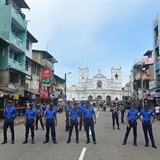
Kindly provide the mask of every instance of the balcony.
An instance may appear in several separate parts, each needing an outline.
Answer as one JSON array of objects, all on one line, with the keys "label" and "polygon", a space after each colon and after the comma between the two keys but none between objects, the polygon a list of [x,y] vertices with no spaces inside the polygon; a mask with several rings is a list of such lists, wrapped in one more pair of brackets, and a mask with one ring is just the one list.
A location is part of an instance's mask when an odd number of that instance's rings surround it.
[{"label": "balcony", "polygon": [[53,62],[52,64],[49,60],[45,59],[41,59],[40,61],[41,65],[50,69],[53,69]]},{"label": "balcony", "polygon": [[13,22],[14,24],[20,26],[18,28],[21,30],[26,30],[27,26],[27,20],[26,22],[24,15],[22,18],[22,15],[18,12],[20,11],[18,11],[14,8],[11,6],[10,5],[11,11],[11,17],[13,18]]},{"label": "balcony", "polygon": [[147,65],[152,64],[154,63],[154,58],[142,58],[141,62],[142,60],[142,64],[146,65],[149,64]]},{"label": "balcony", "polygon": [[15,48],[17,52],[25,52],[25,47],[26,49],[24,42],[21,40],[16,36],[14,34],[10,33],[10,41],[13,46],[14,50]]},{"label": "balcony", "polygon": [[23,65],[23,64],[19,62],[14,60],[14,59],[9,58],[8,63],[8,64],[10,67],[25,73],[25,65]]}]

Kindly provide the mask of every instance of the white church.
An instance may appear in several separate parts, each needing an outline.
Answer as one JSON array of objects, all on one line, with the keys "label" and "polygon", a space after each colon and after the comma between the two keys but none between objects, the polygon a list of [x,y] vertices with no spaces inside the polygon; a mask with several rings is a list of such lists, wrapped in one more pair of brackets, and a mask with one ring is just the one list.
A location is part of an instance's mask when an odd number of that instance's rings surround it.
[{"label": "white church", "polygon": [[70,100],[74,100],[72,99],[79,100],[106,100],[108,96],[109,98],[110,96],[111,100],[116,100],[114,99],[122,100],[122,91],[121,84],[122,86],[121,73],[121,67],[119,68],[113,68],[112,66],[111,71],[111,75],[110,79],[101,73],[100,69],[97,74],[91,78],[89,76],[89,69],[87,68],[79,68],[79,76],[78,85],[72,85],[71,87],[67,87],[67,99]]}]

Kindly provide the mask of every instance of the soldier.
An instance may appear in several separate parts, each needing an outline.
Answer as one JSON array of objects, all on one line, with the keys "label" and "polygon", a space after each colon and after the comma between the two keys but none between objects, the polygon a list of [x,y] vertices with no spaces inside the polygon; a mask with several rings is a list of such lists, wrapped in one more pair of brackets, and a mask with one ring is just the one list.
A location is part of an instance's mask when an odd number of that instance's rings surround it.
[{"label": "soldier", "polygon": [[69,129],[69,103],[66,103],[65,108],[65,114],[66,118],[65,123],[66,121],[65,131],[67,132]]},{"label": "soldier", "polygon": [[125,111],[124,102],[121,102],[120,111],[121,109],[121,123],[124,123],[124,119]]},{"label": "soldier", "polygon": [[[149,145],[148,132],[151,140],[152,146],[153,148],[157,148],[155,144],[154,138],[152,130],[152,125],[155,119],[154,113],[153,113],[151,109],[148,108],[148,104],[145,104],[144,109],[142,109],[139,116],[143,116],[142,117],[142,120],[141,117],[140,118],[141,123],[142,121],[142,126],[144,134],[145,142],[145,144],[146,142],[145,147],[148,147]],[[153,115],[153,119],[151,122],[151,118]]]},{"label": "soldier", "polygon": [[94,124],[96,124],[96,117],[94,109],[90,104],[88,101],[86,104],[86,106],[83,111],[83,124],[85,124],[86,135],[87,139],[86,144],[90,143],[89,130],[90,127],[91,131],[91,132],[94,145],[95,144],[97,144],[95,134],[94,128]]},{"label": "soldier", "polygon": [[70,126],[69,130],[69,134],[67,143],[70,143],[71,141],[72,131],[74,126],[75,126],[76,136],[76,143],[79,143],[79,136],[78,125],[80,121],[79,114],[80,113],[77,107],[78,107],[78,104],[76,103],[74,103],[74,108],[70,110],[69,117],[69,126]]},{"label": "soldier", "polygon": [[42,119],[43,114],[43,110],[40,106],[40,104],[36,104],[36,129],[34,130],[38,130],[38,121],[39,119],[41,124],[42,130],[44,130],[44,127]]},{"label": "soldier", "polygon": [[15,107],[12,106],[12,102],[10,99],[8,102],[8,106],[6,106],[4,110],[4,114],[5,120],[4,119],[3,129],[4,141],[1,143],[3,144],[7,143],[7,128],[10,127],[11,133],[11,144],[14,144],[15,137],[14,132],[14,120],[16,116],[16,111]]},{"label": "soldier", "polygon": [[34,144],[34,127],[36,123],[36,111],[37,110],[33,109],[33,105],[31,102],[29,105],[29,109],[27,109],[25,113],[24,121],[25,131],[26,129],[25,134],[25,142],[24,140],[23,144],[29,143],[28,142],[29,129],[31,130],[32,144]]},{"label": "soldier", "polygon": [[46,109],[44,115],[44,124],[46,127],[46,140],[42,143],[48,143],[49,141],[49,133],[51,127],[51,129],[52,139],[54,144],[57,144],[56,137],[55,126],[57,126],[57,118],[56,111],[53,107],[53,103],[52,102],[49,104],[49,108]]},{"label": "soldier", "polygon": [[113,131],[115,128],[115,121],[116,119],[117,129],[120,130],[119,125],[119,118],[118,113],[119,115],[119,109],[118,107],[114,102],[113,107],[112,106],[110,111],[112,112],[112,121]]},{"label": "soldier", "polygon": [[122,145],[126,145],[127,140],[130,132],[131,128],[133,128],[133,132],[134,138],[133,145],[136,146],[137,146],[137,125],[138,111],[139,110],[135,109],[133,104],[131,104],[131,109],[127,110],[126,117],[126,123],[127,127],[126,128],[126,132],[123,143],[122,144]]}]

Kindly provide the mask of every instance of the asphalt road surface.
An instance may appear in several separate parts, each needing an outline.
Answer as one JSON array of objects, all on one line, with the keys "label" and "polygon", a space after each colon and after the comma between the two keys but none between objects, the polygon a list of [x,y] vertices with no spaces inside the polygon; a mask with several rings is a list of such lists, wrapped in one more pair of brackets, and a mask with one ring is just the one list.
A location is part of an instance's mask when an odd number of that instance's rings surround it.
[{"label": "asphalt road surface", "polygon": [[[144,146],[144,139],[141,124],[138,120],[138,146],[136,147],[132,145],[133,140],[132,129],[127,143],[127,145],[123,146],[122,143],[124,137],[125,131],[125,124],[120,124],[120,130],[112,130],[111,112],[106,112],[100,111],[96,112],[97,116],[97,123],[95,126],[96,137],[97,141],[97,145],[94,145],[92,140],[90,144],[86,144],[86,138],[84,130],[81,131],[80,134],[79,144],[76,144],[75,137],[75,132],[73,129],[72,140],[70,144],[66,143],[68,136],[68,132],[65,132],[65,117],[64,113],[58,114],[58,125],[56,128],[57,140],[57,144],[53,144],[51,140],[48,144],[42,144],[45,139],[45,130],[43,131],[39,125],[39,130],[35,131],[35,144],[31,144],[31,139],[29,136],[29,143],[24,145],[22,144],[24,140],[24,136],[25,132],[24,127],[22,124],[15,126],[15,136],[16,134],[15,144],[10,144],[10,132],[8,129],[8,143],[4,145],[0,145],[0,160],[160,160],[160,121],[153,124],[153,130],[156,144],[159,149],[155,149],[150,146],[146,148]],[[1,128],[0,133],[0,141],[3,141],[3,133]]]}]

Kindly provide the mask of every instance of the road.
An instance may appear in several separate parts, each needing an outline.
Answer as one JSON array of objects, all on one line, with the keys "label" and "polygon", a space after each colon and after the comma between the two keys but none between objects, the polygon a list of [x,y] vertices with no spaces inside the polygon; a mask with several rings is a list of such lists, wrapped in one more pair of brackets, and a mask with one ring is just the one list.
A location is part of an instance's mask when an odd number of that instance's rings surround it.
[{"label": "road", "polygon": [[[153,125],[153,129],[155,137],[156,144],[159,149],[155,149],[150,146],[146,148],[144,146],[144,141],[143,134],[140,121],[138,124],[138,146],[136,147],[132,145],[133,140],[132,131],[131,132],[128,141],[127,145],[123,146],[122,143],[125,131],[125,124],[120,125],[121,130],[112,130],[111,119],[111,112],[106,112],[100,111],[97,116],[97,123],[95,126],[97,145],[93,145],[92,140],[90,144],[86,144],[86,139],[84,130],[80,132],[80,143],[76,145],[75,138],[75,132],[73,132],[72,140],[70,144],[66,144],[68,136],[68,132],[65,132],[64,127],[65,129],[65,118],[64,113],[58,114],[58,125],[56,129],[57,137],[57,144],[53,144],[51,140],[48,144],[42,144],[45,139],[45,132],[41,128],[35,132],[36,135],[35,140],[35,144],[31,144],[31,138],[29,139],[29,143],[24,145],[22,143],[24,140],[24,127],[22,124],[15,126],[16,137],[15,144],[10,145],[10,133],[8,136],[8,143],[4,145],[0,145],[0,159],[3,160],[152,160],[150,159],[160,160],[160,122],[155,122]],[[3,141],[2,129],[0,132],[0,141]]]}]

